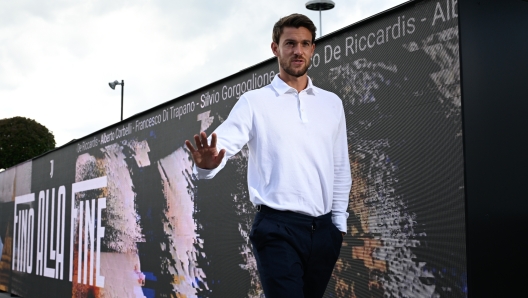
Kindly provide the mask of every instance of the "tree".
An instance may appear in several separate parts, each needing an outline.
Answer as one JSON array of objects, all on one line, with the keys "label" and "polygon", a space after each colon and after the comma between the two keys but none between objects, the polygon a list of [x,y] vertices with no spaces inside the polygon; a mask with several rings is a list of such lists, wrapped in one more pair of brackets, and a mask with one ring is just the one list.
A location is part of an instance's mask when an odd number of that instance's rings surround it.
[{"label": "tree", "polygon": [[32,119],[21,117],[14,117],[12,118],[0,119],[0,169],[5,169],[12,166],[35,157],[55,148],[56,143],[53,134],[44,126]]}]

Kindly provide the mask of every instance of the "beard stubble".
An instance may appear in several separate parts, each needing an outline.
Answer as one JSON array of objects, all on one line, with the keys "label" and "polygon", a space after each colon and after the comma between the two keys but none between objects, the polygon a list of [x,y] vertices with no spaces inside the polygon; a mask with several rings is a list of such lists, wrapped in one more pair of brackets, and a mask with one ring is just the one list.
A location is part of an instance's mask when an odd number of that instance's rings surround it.
[{"label": "beard stubble", "polygon": [[[284,59],[279,59],[279,62],[282,69],[289,75],[296,77],[300,77],[304,75],[307,71],[309,67],[311,62],[308,58],[308,60],[304,60],[307,61],[306,65],[300,69],[296,70],[292,67],[291,68],[291,64],[288,64],[288,60]],[[296,60],[297,57],[292,58]]]}]

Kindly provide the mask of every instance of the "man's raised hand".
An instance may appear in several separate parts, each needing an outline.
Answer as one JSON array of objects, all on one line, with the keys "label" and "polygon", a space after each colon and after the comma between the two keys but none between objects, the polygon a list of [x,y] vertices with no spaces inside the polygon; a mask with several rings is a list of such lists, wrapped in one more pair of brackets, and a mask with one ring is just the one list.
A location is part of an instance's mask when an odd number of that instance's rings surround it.
[{"label": "man's raised hand", "polygon": [[192,155],[194,161],[197,167],[204,169],[213,169],[219,166],[223,159],[225,155],[225,149],[222,149],[219,153],[216,148],[217,138],[215,132],[211,136],[211,144],[208,144],[207,136],[205,132],[201,132],[200,135],[194,135],[195,144],[197,148],[195,148],[189,140],[186,140],[185,143],[187,147],[190,151]]}]

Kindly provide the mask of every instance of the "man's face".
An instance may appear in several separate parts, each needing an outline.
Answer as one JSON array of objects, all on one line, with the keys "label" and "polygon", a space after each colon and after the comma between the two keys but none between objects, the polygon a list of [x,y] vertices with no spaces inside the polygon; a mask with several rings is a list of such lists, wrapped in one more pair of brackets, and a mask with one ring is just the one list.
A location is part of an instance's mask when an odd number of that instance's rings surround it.
[{"label": "man's face", "polygon": [[300,77],[306,74],[306,72],[310,65],[310,59],[315,49],[315,45],[312,41],[312,34],[307,28],[303,27],[296,28],[294,27],[284,27],[278,45],[274,41],[271,46],[274,54],[278,59],[280,67],[286,74],[295,77]]}]

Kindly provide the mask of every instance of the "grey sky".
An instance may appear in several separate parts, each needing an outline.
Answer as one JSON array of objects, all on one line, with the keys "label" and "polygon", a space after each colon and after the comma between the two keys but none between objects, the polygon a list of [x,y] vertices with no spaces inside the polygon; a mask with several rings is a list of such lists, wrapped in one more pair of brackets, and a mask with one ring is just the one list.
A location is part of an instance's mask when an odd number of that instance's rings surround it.
[{"label": "grey sky", "polygon": [[[280,17],[296,12],[306,14],[319,26],[319,13],[306,10],[304,5],[308,0],[273,0],[251,1],[236,0],[152,1],[139,0],[123,1],[72,1],[56,0],[50,1],[0,1],[0,119],[21,116],[34,119],[49,128],[54,134],[58,146],[120,121],[120,86],[113,90],[109,88],[108,81],[125,80],[124,111],[125,118],[177,97],[272,57],[270,47],[272,26]],[[405,2],[401,0],[334,0],[336,8],[323,13],[323,33],[327,34],[380,12]]]}]

